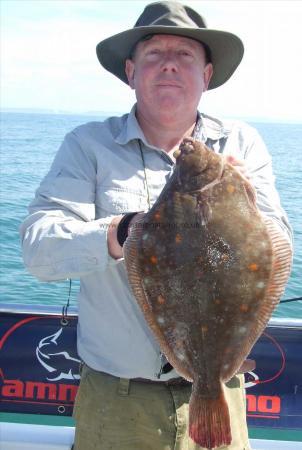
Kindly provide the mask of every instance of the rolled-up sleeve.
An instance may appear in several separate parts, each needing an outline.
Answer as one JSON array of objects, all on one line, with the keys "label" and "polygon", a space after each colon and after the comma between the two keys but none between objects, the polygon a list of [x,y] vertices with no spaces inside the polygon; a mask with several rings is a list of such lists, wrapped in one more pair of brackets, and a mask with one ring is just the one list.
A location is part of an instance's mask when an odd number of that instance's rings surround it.
[{"label": "rolled-up sleeve", "polygon": [[66,136],[57,154],[50,170],[37,190],[35,198],[29,207],[29,215],[20,227],[23,257],[25,265],[29,272],[40,280],[46,281],[59,280],[69,278],[78,278],[91,272],[105,270],[108,265],[117,262],[108,254],[107,241],[107,231],[112,217],[96,219],[95,212],[95,199],[97,164],[93,153],[87,148],[83,151],[76,133],[72,132]]}]

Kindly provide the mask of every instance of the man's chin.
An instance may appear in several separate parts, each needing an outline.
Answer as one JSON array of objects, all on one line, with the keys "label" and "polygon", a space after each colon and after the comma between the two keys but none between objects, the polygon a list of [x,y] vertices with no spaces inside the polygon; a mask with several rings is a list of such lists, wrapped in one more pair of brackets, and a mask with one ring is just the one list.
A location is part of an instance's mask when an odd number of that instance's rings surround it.
[{"label": "man's chin", "polygon": [[178,96],[174,94],[170,95],[167,95],[159,96],[155,99],[158,105],[158,109],[163,112],[171,113],[175,113],[180,109],[184,110],[183,109],[185,104],[183,97],[182,99],[178,98]]}]

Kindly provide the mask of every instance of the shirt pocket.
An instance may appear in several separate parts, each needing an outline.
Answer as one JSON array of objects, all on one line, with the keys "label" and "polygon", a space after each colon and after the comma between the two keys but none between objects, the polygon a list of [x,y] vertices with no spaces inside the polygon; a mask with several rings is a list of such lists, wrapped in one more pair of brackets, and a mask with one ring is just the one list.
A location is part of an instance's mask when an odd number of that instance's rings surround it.
[{"label": "shirt pocket", "polygon": [[98,186],[97,190],[96,201],[96,211],[97,217],[106,217],[112,215],[117,215],[124,214],[128,212],[142,211],[146,210],[146,194],[135,189],[126,189],[121,187],[103,186]]}]

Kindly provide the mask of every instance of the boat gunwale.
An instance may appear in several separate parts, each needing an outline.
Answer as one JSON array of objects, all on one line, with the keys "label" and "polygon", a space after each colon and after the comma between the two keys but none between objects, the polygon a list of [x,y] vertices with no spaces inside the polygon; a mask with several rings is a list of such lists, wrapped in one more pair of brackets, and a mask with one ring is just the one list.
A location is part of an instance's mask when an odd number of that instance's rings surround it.
[{"label": "boat gunwale", "polygon": [[[0,305],[0,313],[9,314],[36,314],[50,316],[62,316],[62,310],[63,306],[55,305],[27,305],[15,303],[4,303]],[[302,329],[302,318],[290,318],[272,317],[269,321],[267,327],[289,328],[295,328]],[[69,306],[67,315],[70,317],[78,317],[78,309],[74,306]]]}]

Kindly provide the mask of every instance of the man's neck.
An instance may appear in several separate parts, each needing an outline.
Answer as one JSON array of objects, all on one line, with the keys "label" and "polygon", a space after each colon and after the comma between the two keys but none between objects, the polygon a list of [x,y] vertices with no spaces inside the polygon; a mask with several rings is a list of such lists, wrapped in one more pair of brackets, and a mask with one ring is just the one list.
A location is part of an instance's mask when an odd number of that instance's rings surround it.
[{"label": "man's neck", "polygon": [[191,118],[187,116],[179,119],[174,117],[160,118],[151,118],[137,111],[136,116],[142,130],[149,144],[162,149],[170,155],[176,150],[184,138],[191,135],[195,126],[197,113],[191,115]]}]

